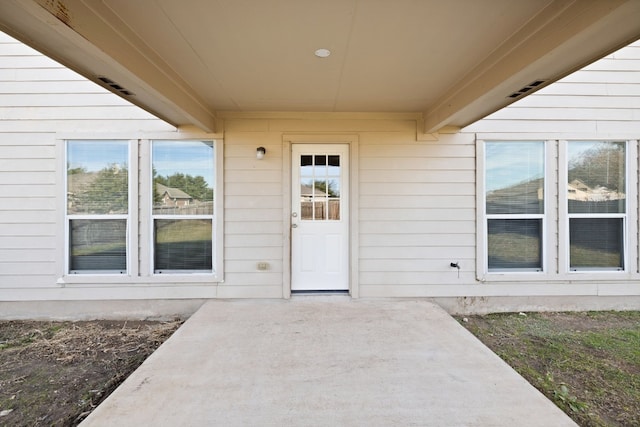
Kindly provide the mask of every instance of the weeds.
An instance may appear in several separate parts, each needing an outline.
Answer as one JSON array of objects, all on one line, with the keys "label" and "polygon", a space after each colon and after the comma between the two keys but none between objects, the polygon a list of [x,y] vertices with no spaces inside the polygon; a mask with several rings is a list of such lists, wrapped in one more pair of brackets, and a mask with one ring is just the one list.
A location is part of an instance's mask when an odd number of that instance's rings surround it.
[{"label": "weeds", "polygon": [[567,408],[573,412],[579,412],[587,410],[588,405],[584,402],[579,401],[576,396],[570,394],[568,386],[564,383],[557,384],[554,380],[552,373],[547,372],[544,379],[539,378],[545,385],[545,389],[547,390],[547,394],[551,394],[553,396],[554,400],[558,406],[566,410]]}]

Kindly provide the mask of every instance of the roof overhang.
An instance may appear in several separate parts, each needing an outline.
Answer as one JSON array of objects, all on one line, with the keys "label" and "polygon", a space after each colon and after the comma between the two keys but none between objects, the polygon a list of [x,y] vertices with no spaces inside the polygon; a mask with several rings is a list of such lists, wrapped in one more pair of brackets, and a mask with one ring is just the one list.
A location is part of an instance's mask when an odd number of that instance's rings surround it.
[{"label": "roof overhang", "polygon": [[[215,131],[220,111],[363,112],[421,113],[426,134],[445,128],[461,128],[640,38],[640,0],[524,0],[388,1],[328,0],[324,1],[284,0],[210,1],[202,0],[4,0],[0,2],[0,29],[172,124],[193,125],[210,132]],[[331,50],[330,58],[317,58],[312,53],[320,47]]]}]

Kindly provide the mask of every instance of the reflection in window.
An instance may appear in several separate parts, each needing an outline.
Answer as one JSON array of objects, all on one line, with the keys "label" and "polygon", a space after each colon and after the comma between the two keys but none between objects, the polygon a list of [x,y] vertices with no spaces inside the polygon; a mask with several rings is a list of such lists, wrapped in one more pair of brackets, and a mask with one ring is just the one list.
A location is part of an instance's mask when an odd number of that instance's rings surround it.
[{"label": "reflection in window", "polygon": [[625,144],[621,142],[590,142],[572,141],[569,145],[568,188],[568,199],[569,213],[624,213],[626,197]]},{"label": "reflection in window", "polygon": [[485,146],[485,178],[486,182],[485,207],[487,234],[487,263],[489,271],[512,270],[526,270],[541,271],[543,267],[543,258],[542,254],[543,240],[542,235],[544,215],[544,142],[487,142]]},{"label": "reflection in window", "polygon": [[540,142],[494,142],[486,144],[486,214],[544,214],[544,144]]},{"label": "reflection in window", "polygon": [[154,141],[152,146],[154,195],[154,214],[205,215],[213,215],[214,188],[213,141]]},{"label": "reflection in window", "polygon": [[300,160],[301,203],[300,210],[302,220],[340,220],[340,214],[341,202],[340,198],[341,182],[340,155],[301,155]]},{"label": "reflection in window", "polygon": [[68,141],[67,146],[67,213],[72,214],[126,214],[128,210],[128,142],[124,141]]},{"label": "reflection in window", "polygon": [[67,204],[66,202],[68,267],[68,272],[76,274],[83,273],[102,273],[125,274],[127,270],[127,237],[129,185],[128,172],[129,145],[127,141],[84,141],[78,140],[66,142],[66,163],[67,167],[66,186]]},{"label": "reflection in window", "polygon": [[178,272],[212,272],[212,253],[214,198],[214,145],[212,141],[152,141],[153,202],[154,242],[154,269],[155,273]]},{"label": "reflection in window", "polygon": [[624,224],[626,216],[626,144],[622,142],[588,141],[570,141],[568,145],[568,161],[567,202],[569,218],[570,266],[571,270],[589,269],[624,270]]}]

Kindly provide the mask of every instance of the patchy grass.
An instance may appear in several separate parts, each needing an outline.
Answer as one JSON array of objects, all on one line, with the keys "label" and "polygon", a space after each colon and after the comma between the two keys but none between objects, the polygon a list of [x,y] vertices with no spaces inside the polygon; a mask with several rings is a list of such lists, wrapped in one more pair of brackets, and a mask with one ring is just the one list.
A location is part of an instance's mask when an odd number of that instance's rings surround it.
[{"label": "patchy grass", "polygon": [[582,313],[539,313],[499,314],[459,318],[462,324],[538,389],[574,419],[580,426],[640,426],[640,312],[586,312]]}]

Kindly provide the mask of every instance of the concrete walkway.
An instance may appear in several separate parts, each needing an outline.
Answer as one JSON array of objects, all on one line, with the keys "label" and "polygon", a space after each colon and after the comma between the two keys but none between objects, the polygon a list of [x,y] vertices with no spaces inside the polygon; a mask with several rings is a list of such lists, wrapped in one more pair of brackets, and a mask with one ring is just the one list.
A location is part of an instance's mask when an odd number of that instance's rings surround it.
[{"label": "concrete walkway", "polygon": [[261,300],[211,301],[205,304],[120,387],[86,419],[82,426],[455,426],[576,426],[570,419],[462,327],[438,306],[423,300],[352,300],[347,297],[314,297],[279,300]]}]

